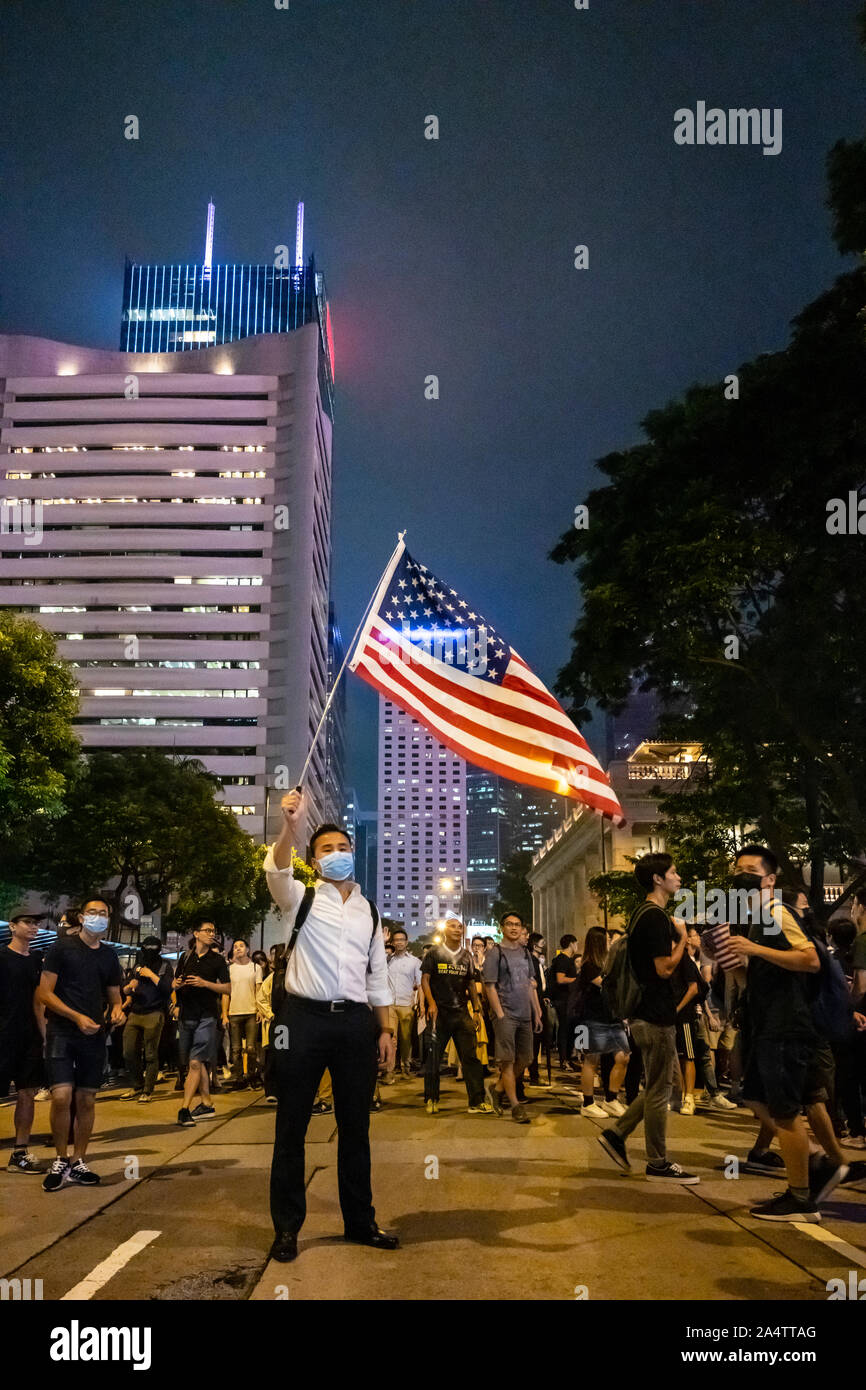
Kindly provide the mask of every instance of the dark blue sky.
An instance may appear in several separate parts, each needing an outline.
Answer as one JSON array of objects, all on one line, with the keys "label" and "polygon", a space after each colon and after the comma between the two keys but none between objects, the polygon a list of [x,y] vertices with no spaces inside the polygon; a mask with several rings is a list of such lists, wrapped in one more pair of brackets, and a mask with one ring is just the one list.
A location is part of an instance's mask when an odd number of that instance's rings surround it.
[{"label": "dark blue sky", "polygon": [[[577,601],[575,580],[546,557],[594,481],[594,459],[639,439],[639,419],[696,380],[718,379],[746,358],[783,345],[791,316],[846,267],[830,242],[823,181],[826,149],[866,127],[866,74],[853,26],[861,0],[591,0],[587,12],[561,0],[298,0],[285,13],[266,0],[133,0],[4,0],[0,13],[0,80],[4,157],[0,222],[0,324],[3,329],[117,347],[124,254],[153,261],[201,259],[208,195],[217,202],[215,260],[271,261],[276,243],[292,243],[296,200],[306,203],[307,240],[326,276],[332,306],[338,395],[335,440],[334,591],[343,632],[350,635],[402,526],[413,554],[471,597],[549,683],[566,660]],[[783,108],[783,150],[771,158],[756,147],[680,147],[673,140],[675,109],[709,106]],[[351,678],[349,775],[368,806],[375,798],[375,695]],[[440,401],[425,401],[422,380],[431,372],[440,378]],[[577,243],[590,246],[590,270],[572,268]],[[440,141],[424,140],[424,117],[439,116]],[[140,119],[139,142],[123,139],[123,118]]]}]

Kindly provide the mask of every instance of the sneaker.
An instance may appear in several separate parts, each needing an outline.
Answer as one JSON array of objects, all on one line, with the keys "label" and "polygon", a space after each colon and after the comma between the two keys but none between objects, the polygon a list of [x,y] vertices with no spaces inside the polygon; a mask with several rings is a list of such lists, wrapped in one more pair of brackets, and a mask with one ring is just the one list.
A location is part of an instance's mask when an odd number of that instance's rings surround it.
[{"label": "sneaker", "polygon": [[100,1176],[93,1172],[82,1159],[76,1159],[69,1168],[66,1180],[70,1183],[85,1186],[94,1186],[100,1183]]},{"label": "sneaker", "polygon": [[514,1122],[520,1124],[527,1124],[532,1123],[525,1104],[519,1104],[511,1109],[511,1117]]},{"label": "sneaker", "polygon": [[476,1105],[469,1105],[466,1112],[472,1114],[483,1113],[493,1113],[493,1106],[486,1100]]},{"label": "sneaker", "polygon": [[621,1168],[626,1171],[630,1171],[631,1167],[626,1151],[625,1141],[615,1130],[605,1129],[598,1137],[598,1141],[608,1155]]},{"label": "sneaker", "polygon": [[862,1182],[866,1177],[866,1162],[862,1161],[853,1161],[848,1167],[848,1173],[841,1181],[840,1185],[849,1186],[855,1183]]},{"label": "sneaker", "polygon": [[810,1154],[809,1165],[809,1185],[810,1195],[817,1206],[826,1201],[834,1189],[846,1179],[849,1170],[847,1164],[839,1164],[824,1154]]},{"label": "sneaker", "polygon": [[[855,1149],[866,1149],[866,1136],[861,1135],[859,1136],[851,1136],[844,1140],[843,1147]],[[36,1099],[39,1099],[38,1094]]]},{"label": "sneaker", "polygon": [[179,1076],[173,1088],[175,1093],[183,1092],[184,1088],[184,1082]]},{"label": "sneaker", "polygon": [[35,1101],[41,1101],[50,1100],[51,1094],[47,1088],[43,1087],[38,1090],[34,1096]]},{"label": "sneaker", "polygon": [[683,1095],[679,1113],[682,1115],[694,1116],[695,1112],[695,1101],[694,1096],[690,1094]]},{"label": "sneaker", "polygon": [[56,1157],[53,1161],[49,1170],[43,1182],[43,1190],[48,1193],[56,1191],[67,1182],[70,1164],[67,1159]]},{"label": "sneaker", "polygon": [[144,1091],[138,1095],[138,1103],[150,1103],[153,1099],[153,1093]]},{"label": "sneaker", "polygon": [[603,1119],[608,1118],[609,1112],[594,1102],[588,1104],[584,1103],[580,1111],[581,1116],[586,1116]]},{"label": "sneaker", "polygon": [[207,1105],[202,1102],[191,1112],[191,1116],[194,1121],[206,1120],[216,1118],[215,1106]]},{"label": "sneaker", "polygon": [[270,1105],[278,1105],[278,1097],[269,1095],[265,1097],[266,1103]]},{"label": "sneaker", "polygon": [[140,1090],[133,1090],[123,1094],[118,1098],[122,1101],[137,1101],[144,1093]]},{"label": "sneaker", "polygon": [[717,1092],[706,1101],[702,1103],[705,1107],[715,1111],[732,1111],[738,1108],[736,1104],[730,1100],[720,1092]]},{"label": "sneaker", "polygon": [[318,1101],[313,1105],[311,1114],[320,1115],[328,1114],[333,1112],[333,1105],[323,1101]]},{"label": "sneaker", "polygon": [[33,1175],[45,1175],[46,1169],[40,1165],[33,1154],[23,1149],[17,1149],[12,1152],[7,1165],[7,1171]]},{"label": "sneaker", "polygon": [[500,1093],[493,1087],[488,1087],[486,1091],[487,1100],[493,1110],[498,1116],[502,1116],[503,1112],[503,1108]]},{"label": "sneaker", "polygon": [[743,1167],[744,1171],[768,1176],[777,1177],[783,1175],[785,1170],[785,1165],[781,1155],[771,1151],[760,1153],[753,1149],[748,1155]]},{"label": "sneaker", "polygon": [[428,1099],[425,1103],[425,1108],[428,1115],[432,1115],[434,1112],[434,1103],[432,1099]]},{"label": "sneaker", "polygon": [[190,1110],[187,1108],[182,1108],[178,1110],[177,1120],[177,1124],[186,1127],[194,1126],[195,1122],[192,1117]]},{"label": "sneaker", "polygon": [[821,1221],[821,1215],[813,1198],[805,1202],[799,1201],[788,1188],[785,1192],[776,1194],[773,1199],[751,1208],[750,1215],[757,1219],[780,1222],[809,1223],[813,1224]]},{"label": "sneaker", "polygon": [[698,1176],[687,1172],[674,1162],[668,1161],[659,1166],[647,1164],[645,1172],[646,1181],[661,1181],[672,1182],[684,1185],[697,1185],[701,1180]]},{"label": "sneaker", "polygon": [[615,1118],[619,1118],[626,1113],[626,1107],[615,1097],[612,1101],[605,1100],[600,1103],[603,1110],[607,1115]]},{"label": "sneaker", "polygon": [[383,1102],[377,1098],[372,1101],[370,1108],[371,1113],[379,1113],[383,1108]]}]

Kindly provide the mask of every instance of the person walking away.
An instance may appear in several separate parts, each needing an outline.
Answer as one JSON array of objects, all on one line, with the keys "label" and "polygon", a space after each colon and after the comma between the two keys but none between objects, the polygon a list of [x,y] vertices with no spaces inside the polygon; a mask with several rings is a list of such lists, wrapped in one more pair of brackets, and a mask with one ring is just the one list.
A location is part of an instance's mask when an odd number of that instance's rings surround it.
[{"label": "person walking away", "polygon": [[[576,1008],[573,1016],[582,1035],[584,1057],[581,1072],[581,1084],[583,1096],[582,1116],[605,1119],[609,1117],[618,1118],[625,1114],[625,1108],[617,1099],[624,1080],[630,1052],[628,1040],[623,1023],[614,1017],[602,988],[604,967],[608,949],[608,935],[603,927],[593,927],[587,931],[576,988]],[[596,1071],[605,1055],[613,1058],[613,1064],[601,1104],[596,1104],[594,1096]]]},{"label": "person walking away", "polygon": [[573,934],[566,933],[560,938],[559,951],[554,957],[550,969],[550,998],[556,1015],[557,1025],[556,1037],[560,1066],[563,1070],[577,1070],[577,1064],[571,1062],[572,1042],[569,1026],[569,990],[577,975],[574,958],[578,948],[577,939]]}]

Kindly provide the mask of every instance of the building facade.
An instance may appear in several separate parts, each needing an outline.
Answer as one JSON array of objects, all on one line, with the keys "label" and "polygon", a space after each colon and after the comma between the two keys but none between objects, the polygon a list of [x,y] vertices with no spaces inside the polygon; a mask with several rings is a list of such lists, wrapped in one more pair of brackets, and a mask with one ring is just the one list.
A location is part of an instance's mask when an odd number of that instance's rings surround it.
[{"label": "building facade", "polygon": [[[266,334],[191,352],[115,352],[24,336],[0,336],[0,558],[0,604],[31,616],[57,637],[59,654],[76,668],[81,696],[77,730],[85,750],[147,747],[198,759],[219,778],[241,825],[258,839],[274,833],[279,821],[279,797],[297,781],[329,690],[328,656],[332,427],[329,400],[322,390],[322,331],[318,321],[291,332]],[[305,783],[312,816],[323,816],[328,797],[327,748],[322,740]]]},{"label": "building facade", "polygon": [[379,695],[378,802],[379,851],[376,896],[381,914],[403,922],[411,939],[431,931],[447,912],[461,912],[466,886],[466,763],[432,736],[399,705]]}]

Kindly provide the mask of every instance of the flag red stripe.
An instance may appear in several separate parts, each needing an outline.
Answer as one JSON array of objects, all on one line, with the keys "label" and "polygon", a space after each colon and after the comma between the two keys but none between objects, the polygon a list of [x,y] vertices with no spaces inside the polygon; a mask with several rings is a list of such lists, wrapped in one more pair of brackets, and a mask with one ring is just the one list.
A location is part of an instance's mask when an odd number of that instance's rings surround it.
[{"label": "flag red stripe", "polygon": [[[616,821],[624,820],[619,802],[610,788],[606,796],[570,787],[563,793],[560,779],[554,775],[536,774],[515,770],[514,766],[487,754],[481,755],[473,748],[469,748],[447,732],[437,728],[431,730],[439,742],[474,766],[479,766],[522,784],[528,784],[586,804],[599,814]],[[368,665],[369,659],[366,651],[355,669],[358,675],[387,698],[394,699],[394,690],[377,675],[379,664]],[[429,728],[431,722],[423,709],[407,701],[404,707]]]}]

